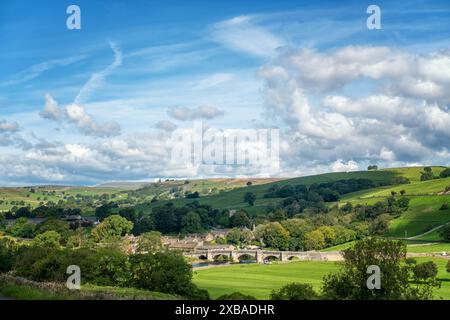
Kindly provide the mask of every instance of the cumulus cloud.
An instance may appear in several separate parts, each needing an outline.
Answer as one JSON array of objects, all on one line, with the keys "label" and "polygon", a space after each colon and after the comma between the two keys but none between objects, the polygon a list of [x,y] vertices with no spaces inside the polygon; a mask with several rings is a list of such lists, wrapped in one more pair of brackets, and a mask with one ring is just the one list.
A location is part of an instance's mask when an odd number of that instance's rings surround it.
[{"label": "cumulus cloud", "polygon": [[0,120],[0,133],[7,132],[15,132],[19,130],[19,126],[16,122],[10,123],[12,122],[8,122],[5,120]]},{"label": "cumulus cloud", "polygon": [[[264,102],[268,119],[280,121],[285,130],[282,137],[285,141],[281,150],[285,169],[289,171],[298,168],[298,163],[318,168],[336,170],[352,170],[372,161],[377,161],[389,165],[393,163],[421,163],[447,161],[443,158],[437,159],[439,154],[447,154],[450,120],[448,105],[450,101],[450,92],[441,89],[450,84],[449,61],[450,55],[446,53],[434,53],[426,55],[416,55],[386,47],[349,46],[324,52],[312,49],[286,50],[275,62],[261,67],[257,75],[264,81]],[[368,80],[369,85],[362,90],[354,85]]]},{"label": "cumulus cloud", "polygon": [[354,161],[350,160],[346,162],[345,163],[342,159],[338,159],[330,165],[330,171],[335,172],[341,172],[346,171],[344,172],[353,171],[359,170],[359,165]]},{"label": "cumulus cloud", "polygon": [[193,120],[200,119],[211,119],[215,118],[224,114],[223,111],[213,106],[201,106],[196,108],[180,107],[175,107],[169,108],[168,113],[172,118],[183,121]]},{"label": "cumulus cloud", "polygon": [[60,107],[54,98],[50,94],[46,94],[45,100],[46,100],[44,109],[40,113],[41,117],[57,121],[65,121],[74,124],[83,134],[94,136],[105,137],[119,135],[121,130],[120,126],[117,122],[96,123],[91,116],[87,114],[83,106],[76,104],[70,104],[64,107]]},{"label": "cumulus cloud", "polygon": [[158,121],[155,125],[156,128],[161,129],[165,131],[170,132],[174,131],[177,127],[175,124],[170,121],[166,120],[160,120],[162,121]]}]

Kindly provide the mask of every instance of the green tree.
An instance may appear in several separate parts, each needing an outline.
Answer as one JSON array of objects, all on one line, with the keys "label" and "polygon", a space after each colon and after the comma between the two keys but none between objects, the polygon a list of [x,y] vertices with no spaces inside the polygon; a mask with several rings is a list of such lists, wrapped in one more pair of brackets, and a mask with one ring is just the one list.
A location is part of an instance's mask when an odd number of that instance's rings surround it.
[{"label": "green tree", "polygon": [[141,252],[140,253],[144,252],[151,253],[156,252],[162,249],[163,246],[162,241],[162,236],[160,232],[155,231],[151,231],[151,232],[141,234],[138,241],[137,246],[137,252]]},{"label": "green tree", "polygon": [[46,231],[37,235],[32,241],[32,245],[35,246],[49,248],[56,248],[54,249],[60,248],[61,235],[57,232],[52,230],[50,231]]},{"label": "green tree", "polygon": [[92,235],[96,242],[115,240],[119,239],[122,236],[131,231],[133,227],[133,223],[122,217],[118,215],[113,215],[106,218],[92,230]]},{"label": "green tree", "polygon": [[278,290],[274,290],[271,292],[270,299],[273,300],[315,300],[319,299],[319,295],[315,292],[313,288],[310,284],[291,283],[284,286]]},{"label": "green tree", "polygon": [[450,242],[450,225],[444,225],[443,227],[439,229],[439,234],[444,241],[449,242]]},{"label": "green tree", "polygon": [[215,300],[257,300],[255,297],[248,295],[243,294],[239,292],[234,292],[230,294],[225,294],[221,296],[220,296]]},{"label": "green tree", "polygon": [[440,172],[440,178],[445,178],[450,177],[450,168],[448,168],[444,169],[444,170]]},{"label": "green tree", "polygon": [[[368,238],[357,241],[353,247],[347,249],[343,251],[344,261],[342,269],[338,272],[333,274],[327,275],[324,279],[322,291],[325,298],[329,299],[346,300],[366,300],[379,299],[392,300],[415,299],[431,299],[433,295],[432,291],[435,284],[431,283],[423,284],[412,287],[409,281],[410,275],[409,273],[410,267],[403,265],[402,262],[406,257],[406,244],[401,242],[374,238]],[[379,266],[381,283],[381,289],[371,289],[367,288],[367,281],[369,276],[367,273],[368,266]]]},{"label": "green tree", "polygon": [[191,211],[184,216],[181,221],[182,231],[186,233],[198,233],[202,230],[201,219],[198,213]]},{"label": "green tree", "polygon": [[250,192],[246,192],[244,196],[244,201],[248,203],[251,206],[253,206],[256,199],[256,197],[254,193]]},{"label": "green tree", "polygon": [[17,251],[17,246],[14,240],[7,238],[0,238],[0,273],[8,272],[12,269],[15,255]]},{"label": "green tree", "polygon": [[251,222],[246,212],[242,210],[233,215],[230,219],[230,226],[233,227],[250,227],[251,223]]},{"label": "green tree", "polygon": [[306,250],[318,250],[324,248],[326,244],[325,236],[324,235],[321,231],[317,230],[312,230],[314,231],[307,232],[304,237],[304,246]]},{"label": "green tree", "polygon": [[414,279],[418,282],[419,281],[424,281],[432,279],[436,277],[438,272],[438,270],[437,266],[434,262],[430,261],[426,262],[422,263],[416,264],[413,268]]},{"label": "green tree", "polygon": [[278,222],[272,222],[267,224],[258,226],[256,233],[257,238],[262,240],[266,246],[272,248],[280,250],[287,250],[289,247],[289,232],[283,228],[283,226]]},{"label": "green tree", "polygon": [[152,254],[136,254],[130,256],[131,273],[130,284],[135,287],[153,291],[175,294],[187,297],[193,299],[208,299],[209,297],[206,291],[198,289],[192,282],[192,267],[184,258],[181,254],[170,251],[163,251]]},{"label": "green tree", "polygon": [[38,235],[48,231],[54,231],[64,237],[67,237],[69,233],[69,225],[65,222],[59,219],[52,218],[48,218],[42,222],[37,225],[35,231],[35,235]]},{"label": "green tree", "polygon": [[32,237],[34,233],[35,226],[33,223],[29,222],[27,218],[23,217],[21,217],[16,220],[14,224],[10,227],[8,231],[14,236],[17,237],[28,238],[32,238]]},{"label": "green tree", "polygon": [[380,235],[384,233],[388,230],[390,222],[392,218],[389,214],[381,214],[372,221],[369,228],[370,233],[374,235]]},{"label": "green tree", "polygon": [[422,172],[421,173],[421,178],[420,176],[421,181],[425,181],[434,179],[434,175],[431,167],[424,167],[424,171]]}]

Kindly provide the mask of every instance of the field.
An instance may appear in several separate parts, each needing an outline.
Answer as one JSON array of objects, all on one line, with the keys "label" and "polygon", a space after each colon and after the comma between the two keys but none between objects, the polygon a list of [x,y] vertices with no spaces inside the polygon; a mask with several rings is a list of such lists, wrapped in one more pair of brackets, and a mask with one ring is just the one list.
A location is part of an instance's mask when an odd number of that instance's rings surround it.
[{"label": "field", "polygon": [[[194,282],[200,287],[209,291],[212,298],[216,298],[224,294],[228,294],[236,291],[253,296],[258,299],[268,299],[272,290],[277,289],[288,283],[295,282],[311,284],[317,291],[320,291],[323,277],[327,274],[335,272],[339,269],[339,264],[334,262],[322,262],[304,261],[302,262],[293,262],[285,264],[261,265],[241,265],[220,267],[196,271],[194,277]],[[441,280],[441,288],[435,290],[435,299],[450,299],[450,274],[446,270],[447,259],[435,258],[417,258],[417,262],[434,261],[438,266],[438,279]]]},{"label": "field", "polygon": [[331,262],[323,262],[306,261],[302,262],[296,262],[275,264],[269,265],[257,264],[237,265],[213,268],[195,271],[194,281],[200,288],[207,289],[213,299],[225,294],[238,291],[244,294],[252,295],[258,299],[268,299],[270,294],[271,290],[279,288],[288,283],[293,282],[310,283],[316,290],[320,289],[323,276],[338,269],[338,264]]}]

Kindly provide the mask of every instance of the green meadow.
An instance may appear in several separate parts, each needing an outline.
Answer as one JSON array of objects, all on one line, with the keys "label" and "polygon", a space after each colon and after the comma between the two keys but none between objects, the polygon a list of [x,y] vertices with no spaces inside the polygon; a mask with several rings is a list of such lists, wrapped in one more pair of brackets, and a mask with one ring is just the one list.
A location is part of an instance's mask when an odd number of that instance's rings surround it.
[{"label": "green meadow", "polygon": [[[217,298],[222,295],[232,293],[238,291],[244,294],[251,295],[258,299],[268,299],[272,290],[277,289],[288,283],[295,282],[311,284],[315,290],[320,291],[323,277],[328,274],[339,270],[339,263],[330,262],[301,261],[303,262],[295,262],[266,265],[260,265],[254,264],[219,267],[195,271],[194,276],[194,281],[200,288],[208,290],[212,298]],[[439,258],[416,258],[418,263],[428,261],[432,261],[436,263],[438,267],[438,274],[437,278],[441,281],[441,287],[435,290],[435,299],[450,299],[450,274],[446,270],[447,259]]]}]

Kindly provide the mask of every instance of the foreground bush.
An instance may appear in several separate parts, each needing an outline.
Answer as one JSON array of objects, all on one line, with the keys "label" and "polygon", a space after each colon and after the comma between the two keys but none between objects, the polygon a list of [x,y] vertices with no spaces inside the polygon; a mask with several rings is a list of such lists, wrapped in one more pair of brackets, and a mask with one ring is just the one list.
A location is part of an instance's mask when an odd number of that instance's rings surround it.
[{"label": "foreground bush", "polygon": [[319,299],[319,296],[314,290],[310,284],[291,283],[291,284],[286,285],[278,290],[273,290],[271,294],[270,299],[275,300],[315,300]]}]

